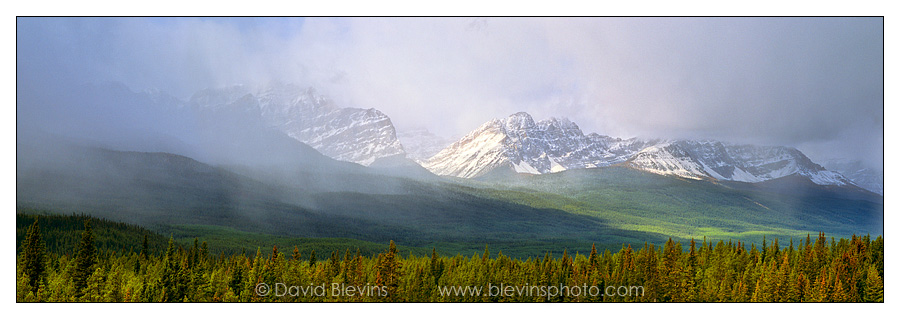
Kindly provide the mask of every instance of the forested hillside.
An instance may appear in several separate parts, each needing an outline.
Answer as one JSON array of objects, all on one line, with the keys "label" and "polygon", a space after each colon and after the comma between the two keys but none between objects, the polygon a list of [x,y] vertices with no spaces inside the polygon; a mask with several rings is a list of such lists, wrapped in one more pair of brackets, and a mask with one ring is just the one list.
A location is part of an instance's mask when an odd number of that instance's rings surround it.
[{"label": "forested hillside", "polygon": [[171,238],[164,249],[155,254],[144,241],[137,250],[129,247],[97,249],[99,242],[91,224],[109,228],[96,220],[73,217],[57,219],[83,223],[80,238],[67,254],[49,252],[41,216],[26,229],[17,258],[17,301],[67,302],[72,301],[105,302],[264,302],[407,301],[475,302],[486,301],[538,302],[713,302],[883,302],[884,242],[882,237],[853,236],[849,239],[829,239],[823,233],[795,242],[766,241],[760,245],[735,242],[695,240],[685,243],[669,240],[659,247],[647,242],[641,247],[622,246],[617,252],[592,250],[589,254],[545,254],[543,258],[513,259],[486,246],[483,253],[469,256],[414,255],[403,256],[392,241],[387,249],[376,256],[367,257],[357,249],[301,252],[297,247],[258,248],[255,254],[211,254],[207,243],[195,240],[192,245],[176,245]]}]

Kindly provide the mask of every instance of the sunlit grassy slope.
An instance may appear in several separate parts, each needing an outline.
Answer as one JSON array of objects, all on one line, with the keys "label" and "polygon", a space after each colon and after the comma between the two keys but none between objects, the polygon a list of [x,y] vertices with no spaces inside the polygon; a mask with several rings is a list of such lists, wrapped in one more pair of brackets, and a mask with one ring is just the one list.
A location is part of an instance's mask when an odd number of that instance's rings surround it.
[{"label": "sunlit grassy slope", "polygon": [[[175,234],[179,238],[201,237],[242,249],[271,245],[267,242],[287,243],[284,238],[324,238],[314,245],[332,247],[343,238],[384,245],[393,240],[402,246],[429,250],[432,246],[448,254],[481,252],[487,244],[492,250],[520,256],[542,255],[546,251],[587,251],[592,243],[615,249],[623,244],[661,243],[670,237],[681,240],[706,237],[715,240],[732,239],[761,242],[762,236],[801,237],[823,231],[830,235],[848,237],[853,234],[882,234],[883,206],[880,196],[843,189],[828,189],[793,179],[755,184],[720,184],[655,175],[618,167],[572,171],[543,175],[494,174],[481,180],[415,179],[383,175],[360,166],[356,172],[333,170],[310,175],[308,170],[276,177],[264,174],[242,173],[201,163],[186,157],[162,153],[121,152],[93,149],[76,149],[77,157],[60,157],[57,162],[41,166],[17,156],[17,205],[63,213],[76,212],[141,226],[165,234]],[[362,242],[349,245],[368,247]]]},{"label": "sunlit grassy slope", "polygon": [[883,205],[879,196],[850,189],[838,189],[823,187],[809,183],[799,183],[792,180],[771,182],[767,184],[723,183],[661,176],[620,167],[575,170],[543,175],[495,174],[473,183],[486,195],[538,208],[553,208],[576,214],[600,218],[609,228],[647,232],[684,239],[704,237],[760,241],[762,236],[798,237],[821,231],[838,236],[848,237],[853,234],[882,234]]}]

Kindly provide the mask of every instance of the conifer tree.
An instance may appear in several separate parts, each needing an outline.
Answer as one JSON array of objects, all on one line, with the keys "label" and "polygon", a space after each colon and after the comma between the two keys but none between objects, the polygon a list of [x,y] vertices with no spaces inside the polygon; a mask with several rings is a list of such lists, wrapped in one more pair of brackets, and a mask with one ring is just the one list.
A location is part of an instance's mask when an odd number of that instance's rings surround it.
[{"label": "conifer tree", "polygon": [[839,275],[835,275],[832,293],[831,296],[831,301],[836,302],[846,302],[850,301],[849,295]]},{"label": "conifer tree", "polygon": [[341,273],[343,273],[343,280],[344,282],[348,282],[348,277],[350,273],[351,267],[351,257],[350,250],[348,247],[345,251],[345,254],[343,260],[341,264]]},{"label": "conifer tree", "polygon": [[84,221],[84,230],[82,234],[82,238],[77,251],[75,259],[75,266],[72,278],[74,284],[76,297],[80,297],[84,294],[84,290],[87,286],[88,280],[94,272],[93,266],[94,266],[96,258],[96,251],[94,245],[94,238],[89,219]]},{"label": "conifer tree", "polygon": [[336,251],[332,251],[332,252],[329,259],[328,268],[328,276],[330,277],[334,277],[338,275],[340,270],[340,263],[337,252]]},{"label": "conifer tree", "polygon": [[444,269],[443,259],[438,258],[435,247],[433,248],[430,262],[429,266],[431,271],[431,275],[434,279],[435,286],[437,285],[443,273]]},{"label": "conifer tree", "polygon": [[193,245],[189,251],[188,255],[188,259],[187,261],[188,267],[186,268],[192,269],[196,266],[199,261],[199,245],[198,238],[195,237]]},{"label": "conifer tree", "polygon": [[[264,264],[266,260],[262,258],[261,248],[257,246],[257,251],[253,259],[252,266],[250,267],[246,281],[244,283],[244,291],[254,291],[256,285],[264,281],[263,277],[264,273]],[[264,296],[260,296],[252,292],[249,296],[249,300],[254,301],[260,300]]]},{"label": "conifer tree", "polygon": [[44,278],[46,267],[45,245],[41,235],[38,219],[36,217],[34,223],[28,228],[25,239],[22,243],[22,267],[23,273],[27,280],[28,285],[33,293],[36,295]]},{"label": "conifer tree", "polygon": [[794,299],[790,302],[799,302],[805,300],[806,296],[808,293],[810,285],[809,281],[802,271],[795,269],[796,274],[795,279],[796,277],[795,286],[793,290],[795,294]]},{"label": "conifer tree", "polygon": [[291,256],[293,261],[299,261],[302,257],[300,251],[299,251],[297,246],[295,245]]},{"label": "conifer tree", "polygon": [[658,253],[653,244],[646,242],[644,246],[638,253],[635,262],[640,278],[639,283],[640,281],[645,288],[647,293],[644,297],[646,301],[658,301],[661,293],[660,284],[659,272]]},{"label": "conifer tree", "polygon": [[140,274],[142,269],[142,259],[139,254],[138,256],[139,257],[135,260],[133,268],[133,272],[136,274]]},{"label": "conifer tree", "polygon": [[203,241],[200,248],[200,257],[201,261],[205,261],[208,257],[208,252],[209,254],[207,242],[205,241]]},{"label": "conifer tree", "polygon": [[376,285],[381,286],[387,293],[387,301],[398,301],[397,290],[399,284],[401,265],[397,259],[398,255],[398,251],[395,243],[391,239],[388,251],[385,253],[379,255],[379,263],[377,266],[376,281]]},{"label": "conifer tree", "polygon": [[140,253],[140,257],[146,259],[148,256],[149,250],[148,239],[148,235],[145,234],[143,239],[142,246]]},{"label": "conifer tree", "polygon": [[772,250],[771,254],[772,252],[771,258],[773,258],[777,261],[780,261],[780,259],[778,259],[780,254],[780,250],[777,236],[773,241]]},{"label": "conifer tree", "polygon": [[768,246],[767,242],[766,237],[767,236],[763,235],[763,239],[761,249],[761,258],[763,262],[767,261],[768,251]]},{"label": "conifer tree", "polygon": [[683,293],[682,300],[688,302],[696,301],[697,293],[698,288],[696,284],[698,282],[697,273],[698,259],[695,240],[692,237],[690,244],[684,271],[682,278]]},{"label": "conifer tree", "polygon": [[363,269],[364,265],[363,262],[363,258],[361,252],[358,247],[356,253],[353,259],[353,264],[351,268],[351,272],[350,273],[352,278],[351,283],[356,284],[361,283],[365,281],[365,275]]},{"label": "conifer tree", "polygon": [[231,290],[236,296],[240,296],[242,289],[242,284],[244,280],[244,272],[243,268],[239,262],[234,267],[232,273],[232,278],[230,282],[229,281],[229,286]]},{"label": "conifer tree", "polygon": [[807,295],[806,301],[813,302],[826,302],[831,301],[831,288],[829,280],[829,275],[826,268],[822,268],[811,287],[810,291]]},{"label": "conifer tree", "polygon": [[788,254],[783,254],[780,265],[775,273],[771,287],[773,296],[773,301],[786,302],[794,302],[799,294],[800,293],[793,290],[796,286],[791,275],[792,274]]},{"label": "conifer tree", "polygon": [[163,272],[159,282],[163,290],[163,297],[161,301],[165,302],[168,301],[180,301],[183,296],[178,296],[177,290],[179,272],[181,267],[179,265],[176,255],[176,251],[173,238],[170,237],[164,259]]},{"label": "conifer tree", "polygon": [[680,244],[675,244],[673,240],[669,237],[663,249],[663,256],[660,264],[659,277],[659,286],[662,292],[660,295],[661,301],[679,301],[683,294],[681,285],[684,281],[681,277],[682,271],[679,261],[681,253],[681,248]]},{"label": "conifer tree", "polygon": [[866,281],[865,302],[884,302],[884,287],[882,278],[879,275],[875,265],[873,265],[868,268]]}]

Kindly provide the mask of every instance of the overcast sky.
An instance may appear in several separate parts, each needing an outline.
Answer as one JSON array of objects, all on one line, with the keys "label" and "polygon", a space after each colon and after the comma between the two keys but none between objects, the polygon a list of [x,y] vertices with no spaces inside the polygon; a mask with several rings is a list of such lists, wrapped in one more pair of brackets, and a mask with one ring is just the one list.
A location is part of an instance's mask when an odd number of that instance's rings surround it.
[{"label": "overcast sky", "polygon": [[54,83],[119,81],[136,90],[160,89],[184,100],[202,88],[279,81],[315,87],[346,107],[377,108],[389,115],[400,130],[422,127],[447,138],[457,138],[487,121],[523,110],[540,120],[552,116],[570,118],[585,131],[620,137],[709,138],[732,142],[795,146],[817,161],[831,157],[846,157],[881,167],[883,150],[883,18],[372,18],[343,19],[195,18],[105,18],[83,19],[17,18],[17,85],[53,87]]}]

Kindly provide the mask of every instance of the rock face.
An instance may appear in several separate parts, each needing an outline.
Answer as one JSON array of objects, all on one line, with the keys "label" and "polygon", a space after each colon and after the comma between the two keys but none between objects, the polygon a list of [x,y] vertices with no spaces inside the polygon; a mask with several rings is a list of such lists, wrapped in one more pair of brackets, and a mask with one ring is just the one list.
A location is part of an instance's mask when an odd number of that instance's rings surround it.
[{"label": "rock face", "polygon": [[639,169],[664,175],[675,175],[688,178],[700,179],[704,178],[755,183],[779,178],[795,174],[806,177],[815,183],[821,185],[849,185],[853,183],[840,174],[828,170],[813,162],[797,149],[778,146],[737,145],[714,141],[703,141],[677,140],[679,141],[666,142],[646,148],[637,153],[626,165]]},{"label": "rock face", "polygon": [[379,158],[406,154],[398,139],[392,122],[385,114],[375,109],[342,108],[326,97],[318,94],[311,88],[302,88],[288,84],[272,84],[255,88],[247,86],[237,86],[221,89],[208,89],[198,92],[191,98],[190,105],[203,110],[219,110],[242,114],[249,118],[261,120],[266,126],[276,129],[297,140],[307,144],[324,154],[335,159],[368,165]]},{"label": "rock face", "polygon": [[858,186],[875,193],[882,195],[884,194],[883,185],[884,175],[883,170],[875,168],[868,167],[857,161],[853,161],[842,159],[830,159],[824,161],[823,166],[828,169],[839,173],[846,177]]},{"label": "rock face", "polygon": [[748,145],[736,145],[715,141],[639,139],[620,139],[594,133],[585,135],[576,124],[566,119],[551,118],[536,123],[528,113],[520,112],[503,119],[495,119],[486,123],[424,162],[423,166],[436,174],[467,178],[477,177],[499,168],[507,168],[520,173],[538,174],[551,173],[572,169],[601,167],[618,164],[653,173],[695,179],[711,179],[750,182],[759,182],[796,174],[808,178],[819,185],[845,185],[853,183],[838,173],[829,171],[814,163],[798,150],[792,148]]}]

